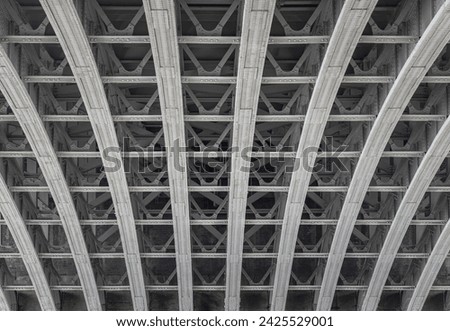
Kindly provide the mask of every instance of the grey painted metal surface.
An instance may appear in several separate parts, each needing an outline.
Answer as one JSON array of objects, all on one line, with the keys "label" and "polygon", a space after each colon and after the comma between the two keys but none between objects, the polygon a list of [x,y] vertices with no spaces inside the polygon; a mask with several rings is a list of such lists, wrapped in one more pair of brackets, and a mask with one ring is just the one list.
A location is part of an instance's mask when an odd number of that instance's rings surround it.
[{"label": "grey painted metal surface", "polygon": [[[322,279],[331,279],[325,265],[335,257],[330,251],[336,224],[341,237],[342,210],[350,208],[344,196],[357,188],[357,178],[372,178],[360,195],[361,207],[349,226],[344,254],[336,257],[339,279],[334,292],[332,309],[349,310],[363,308],[373,263],[387,255],[380,252],[387,232],[399,233],[388,238],[402,240],[390,272],[396,281],[382,287],[378,309],[406,309],[423,267],[432,279],[442,256],[431,252],[432,246],[443,254],[445,243],[436,237],[449,218],[450,169],[448,155],[437,146],[449,112],[449,77],[448,46],[440,53],[407,104],[383,148],[370,136],[371,127],[378,127],[379,112],[400,71],[444,0],[395,0],[377,3],[360,38],[351,33],[332,33],[344,1],[275,1],[270,29],[259,29],[268,39],[253,43],[261,79],[248,88],[237,87],[247,77],[238,73],[246,68],[245,56],[253,26],[244,14],[245,0],[209,1],[185,0],[136,2],[131,5],[125,0],[103,1],[73,1],[77,12],[57,14],[80,20],[64,33],[53,29],[55,18],[49,18],[41,5],[24,0],[5,0],[0,22],[0,42],[8,48],[8,54],[40,117],[39,126],[45,129],[53,150],[52,163],[58,163],[77,218],[76,224],[87,249],[84,256],[92,264],[101,307],[107,310],[129,310],[146,308],[139,299],[148,295],[147,307],[152,310],[182,309],[215,310],[229,309],[266,310],[278,299],[280,309],[311,310],[324,305]],[[2,170],[15,206],[23,219],[19,231],[29,234],[35,249],[57,308],[87,309],[69,243],[62,226],[68,222],[59,212],[51,189],[33,151],[41,138],[29,140],[5,97],[0,92],[0,154]],[[320,150],[314,157],[314,171],[300,190],[306,195],[297,216],[301,221],[291,254],[284,255],[293,262],[284,274],[291,279],[288,288],[277,274],[278,247],[286,243],[280,229],[285,226],[284,211],[293,208],[287,199],[303,126],[308,133],[314,113],[308,111],[309,100],[329,85],[338,92],[321,96],[323,103],[332,102],[331,113],[315,122],[325,129],[308,136],[320,139]],[[35,288],[26,271],[27,254],[22,254],[6,219],[0,220],[0,269],[3,309],[39,309]],[[425,194],[403,237],[396,215],[404,209],[400,198],[411,195],[411,182],[421,165],[430,164],[430,147],[442,163],[429,187],[415,179],[417,191]],[[420,282],[415,301],[427,310],[449,309],[448,286],[431,286],[428,278]],[[251,148],[251,166],[237,187],[246,202],[234,209],[236,194],[229,191],[239,174],[231,167],[237,143]],[[114,154],[124,166],[124,174],[111,178],[104,170],[103,145],[111,143],[116,138],[122,151]],[[330,67],[326,49],[353,53],[332,57],[334,62],[349,59],[342,78],[324,80],[319,68]],[[255,117],[251,117],[250,130],[242,130],[239,106],[241,91],[249,91]],[[127,239],[141,264],[139,271],[126,268],[135,259],[121,249]],[[87,55],[85,69],[72,72],[71,65],[79,50]],[[377,163],[372,173],[361,173],[357,159]],[[381,150],[374,160],[367,160],[367,143]],[[174,138],[182,140],[183,151],[173,160]],[[86,95],[89,102],[102,102],[98,112],[85,108]],[[122,209],[117,210],[117,194],[129,194]],[[128,230],[137,232],[123,239],[124,212]],[[358,11],[365,12],[370,1],[358,1]],[[227,239],[227,227],[238,234],[230,244]],[[337,35],[348,35],[348,40],[336,46]],[[174,162],[186,166],[180,173],[174,173]],[[171,209],[172,199],[186,204]],[[170,55],[159,56],[167,50],[163,45],[170,45]],[[441,270],[448,273],[450,266],[444,263]],[[354,51],[344,47],[355,41]],[[168,18],[160,24],[159,13]],[[230,215],[230,208],[242,216]],[[94,81],[92,91],[84,91]],[[103,117],[91,122],[97,113]],[[428,257],[432,268],[424,265]],[[164,75],[174,67],[173,75]],[[176,105],[168,112],[167,104]],[[352,25],[349,30],[362,28]]]},{"label": "grey painted metal surface", "polygon": [[422,309],[435,281],[438,274],[450,250],[450,222],[448,222],[443,229],[423,270],[408,304],[408,310],[412,310],[416,311]]},{"label": "grey painted metal surface", "polygon": [[4,290],[0,288],[0,310],[3,311],[11,311],[10,306],[8,302],[8,300],[4,291]]},{"label": "grey painted metal surface", "polygon": [[[447,119],[434,139],[412,180],[402,200],[384,243],[373,274],[362,308],[366,310],[376,310],[382,290],[394,261],[393,255],[398,251],[406,231],[437,171],[450,151],[450,120]],[[446,2],[442,6],[422,37],[424,42],[417,45],[411,56],[410,62],[405,64],[405,69],[410,72],[408,80],[412,81],[420,78],[430,67],[435,57],[441,50],[445,41],[450,39],[450,2]],[[422,70],[414,75],[414,69]],[[409,87],[414,90],[418,84]],[[432,54],[424,57],[423,53]],[[399,107],[399,113],[403,107]]]},{"label": "grey painted metal surface", "polygon": [[[28,272],[30,278],[33,285],[42,310],[45,311],[53,311],[57,309],[42,265],[37,254],[27,227],[10,191],[5,181],[1,175],[0,177],[0,212],[5,219],[5,222],[15,241],[20,255]],[[72,258],[72,254],[68,254],[68,258]]]},{"label": "grey painted metal surface", "polygon": [[100,302],[93,270],[88,257],[86,246],[78,220],[78,216],[65,178],[47,133],[34,104],[18,74],[9,58],[4,48],[0,46],[0,66],[2,74],[1,86],[1,90],[11,108],[19,122],[34,152],[53,198],[65,231],[77,270],[80,281],[83,287],[86,301],[86,306],[91,310],[101,310]]},{"label": "grey painted metal surface", "polygon": [[284,310],[291,273],[293,256],[303,208],[312,172],[312,168],[316,158],[314,150],[318,149],[325,129],[326,124],[338,90],[358,41],[364,29],[377,2],[378,1],[346,1],[341,11],[325,55],[309,105],[298,148],[296,162],[301,165],[292,175],[286,206],[280,241],[271,307],[272,310]]},{"label": "grey painted metal surface", "polygon": [[242,34],[239,56],[238,72],[234,110],[234,121],[232,137],[232,146],[236,148],[231,158],[230,187],[228,209],[227,250],[225,310],[239,310],[240,300],[240,291],[245,222],[246,204],[248,192],[249,170],[250,163],[241,157],[241,152],[251,148],[253,142],[259,94],[266,52],[275,5],[275,1],[267,0],[249,0],[244,2]]},{"label": "grey painted metal surface", "polygon": [[[111,167],[111,161],[105,158],[105,150],[113,148],[118,150],[119,146],[109,106],[96,64],[80,19],[72,0],[59,1],[47,0],[42,0],[41,3],[59,39],[75,77],[77,84],[82,96],[99,148],[102,153],[102,159],[105,167]],[[116,171],[106,171],[115,211],[118,221],[131,290],[135,310],[147,310],[147,299],[144,284],[144,278],[141,264],[140,253],[137,239],[136,228],[133,222],[134,217],[127,182],[123,168],[120,168]]]},{"label": "grey painted metal surface", "polygon": [[179,310],[193,310],[191,243],[190,236],[185,235],[190,232],[188,185],[186,156],[179,151],[186,146],[183,116],[183,100],[181,80],[181,73],[177,35],[175,5],[173,1],[164,2],[152,0],[145,0],[144,5],[156,69],[164,132],[164,137],[168,154],[168,171],[176,251],[177,277],[179,289]]},{"label": "grey painted metal surface", "polygon": [[[367,140],[351,182],[336,230],[330,252],[330,258],[327,264],[317,310],[329,310],[331,307],[334,290],[338,280],[339,274],[350,237],[366,191],[372,179],[375,168],[395,126],[412,96],[434,61],[450,38],[449,12],[450,2],[446,1],[440,9],[407,60],[383,105]],[[383,246],[383,256],[386,252],[386,258],[379,258],[363,305],[363,309],[376,309],[384,285],[394,258],[389,252],[400,244],[397,236],[397,241],[389,246]],[[402,201],[402,205],[396,213],[400,224],[403,217],[411,219],[417,208],[418,201],[411,204],[408,195],[416,196],[420,191],[409,190]],[[428,185],[423,186],[421,182],[417,187],[425,191]],[[431,180],[431,178],[422,178],[419,180]],[[390,230],[391,237],[395,231]],[[408,212],[407,216],[402,214]]]}]

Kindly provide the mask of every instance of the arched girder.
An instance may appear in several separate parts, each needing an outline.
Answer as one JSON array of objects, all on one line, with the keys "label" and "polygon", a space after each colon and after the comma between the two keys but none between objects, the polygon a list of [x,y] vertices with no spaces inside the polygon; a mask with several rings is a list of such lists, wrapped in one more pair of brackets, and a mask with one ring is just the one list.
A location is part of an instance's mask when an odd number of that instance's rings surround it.
[{"label": "arched girder", "polygon": [[3,47],[0,47],[0,88],[19,123],[28,141],[31,146],[54,201],[65,232],[83,290],[88,310],[102,310],[94,274],[89,258],[87,249],[78,217],[67,183],[52,144],[38,112],[28,92]]},{"label": "arched girder", "polygon": [[11,310],[10,303],[9,305],[8,300],[5,293],[1,287],[0,290],[0,311],[9,311]]},{"label": "arched girder", "polygon": [[414,291],[410,299],[407,310],[413,311],[417,311],[422,309],[434,282],[438,274],[450,251],[450,220],[445,226],[441,233],[425,266],[418,281]]},{"label": "arched girder", "polygon": [[253,143],[258,103],[266,52],[275,8],[275,0],[245,0],[243,11],[242,31],[235,98],[233,131],[232,136],[232,145],[233,151],[231,159],[231,170],[229,178],[230,186],[228,212],[228,225],[226,271],[226,281],[225,310],[239,310],[240,300],[240,292],[246,209],[247,202],[250,162],[240,155],[244,151],[251,150]]},{"label": "arched girder", "polygon": [[317,154],[313,149],[318,150],[336,95],[354,51],[364,29],[378,0],[356,1],[346,1],[342,9],[325,55],[309,105],[298,148],[294,170],[291,181],[284,215],[274,281],[274,287],[271,306],[271,310],[283,310],[285,306],[293,260],[293,256],[300,224],[300,220],[312,172],[308,167],[313,167]]},{"label": "arched girder", "polygon": [[175,5],[173,0],[166,1],[144,0],[144,6],[152,49],[156,72],[163,125],[165,144],[168,153],[167,164],[168,169],[171,203],[171,207],[173,218],[174,237],[176,250],[176,257],[179,304],[179,310],[193,310],[193,285],[190,232],[188,183],[186,155],[180,152],[186,147],[183,96],[182,92],[180,59],[177,35]]},{"label": "arched girder", "polygon": [[43,311],[52,311],[57,310],[45,273],[34,246],[26,225],[21,214],[7,185],[2,176],[0,176],[0,211],[15,242],[31,281],[35,289],[36,295]]},{"label": "arched girder", "polygon": [[[448,118],[434,139],[425,156],[419,166],[402,200],[388,233],[379,256],[366,294],[362,306],[362,310],[376,310],[380,297],[396,255],[411,222],[426,192],[436,173],[450,151],[450,118]],[[447,41],[450,37],[450,23],[440,28],[448,31],[448,36]],[[450,19],[450,12],[446,19]]]},{"label": "arched girder", "polygon": [[123,167],[110,161],[106,156],[106,151],[116,151],[116,158],[120,159],[120,149],[107,98],[90,45],[74,4],[72,0],[41,0],[40,2],[58,38],[72,70],[85,105],[103,162],[118,222],[133,304],[135,310],[147,310],[147,300],[137,235],[130,195]]},{"label": "arched girder", "polygon": [[[426,73],[450,38],[450,1],[446,1],[426,30],[406,62],[382,106],[362,152],[346,196],[331,248],[324,275],[317,308],[319,310],[330,310],[339,275],[351,235],[361,206],[377,165],[392,133],[403,112]],[[367,298],[374,297],[364,305],[366,309],[378,305],[379,295],[372,291]],[[383,267],[383,276],[375,275],[378,279],[387,278],[390,267],[386,265],[387,268]],[[377,280],[378,288],[380,294],[384,284],[379,285]],[[378,268],[380,271],[381,264],[379,259]]]}]

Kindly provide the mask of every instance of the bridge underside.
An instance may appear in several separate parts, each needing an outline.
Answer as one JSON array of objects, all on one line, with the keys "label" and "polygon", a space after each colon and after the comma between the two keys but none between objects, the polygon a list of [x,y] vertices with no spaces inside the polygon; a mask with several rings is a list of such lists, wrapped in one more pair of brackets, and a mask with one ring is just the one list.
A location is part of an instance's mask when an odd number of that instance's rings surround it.
[{"label": "bridge underside", "polygon": [[[294,203],[303,203],[303,213],[297,217],[299,229],[294,250],[282,258],[294,258],[287,293],[276,299],[287,310],[316,310],[327,264],[334,261],[329,251],[351,181],[359,160],[378,115],[403,66],[441,7],[449,9],[449,0],[378,0],[354,51],[336,95],[325,92],[322,99],[334,102],[330,114],[322,119],[326,124],[314,164],[304,164],[315,148],[297,152],[305,122],[309,124],[308,108],[325,55],[332,50],[337,59],[347,45],[330,43],[345,1],[311,0],[76,0],[72,1],[90,44],[98,73],[87,66],[71,67],[77,53],[62,46],[55,32],[71,33],[62,23],[54,30],[39,0],[3,0],[0,15],[0,44],[8,58],[0,58],[0,87],[13,81],[5,63],[12,63],[31,98],[50,139],[64,175],[78,219],[65,220],[57,211],[66,205],[49,184],[51,177],[41,170],[46,159],[29,140],[16,112],[24,109],[12,104],[6,88],[0,90],[0,173],[6,184],[0,198],[0,309],[35,310],[43,309],[38,293],[50,289],[54,306],[59,310],[89,310],[88,298],[99,297],[102,310],[129,310],[138,307],[151,310],[224,310],[228,301],[228,309],[268,310],[272,309],[280,242],[285,212]],[[331,310],[360,310],[388,232],[415,173],[450,112],[450,48],[446,46],[435,54],[436,59],[407,105],[395,126],[367,189],[343,261],[331,306]],[[400,245],[378,303],[378,310],[406,310],[433,250],[450,216],[450,158],[445,159],[437,172],[426,174],[433,178]],[[101,79],[122,156],[98,132],[114,140],[93,116],[108,107],[85,106],[87,89],[76,78],[82,76],[84,81]],[[450,310],[450,259],[445,259],[428,291],[422,310]],[[305,199],[300,202],[288,198],[292,173],[313,171]],[[78,221],[88,255],[81,257],[73,252],[73,239],[62,225]],[[26,229],[42,269],[28,267],[30,252],[15,241],[17,229]],[[97,289],[80,281],[77,269],[80,260],[92,267]],[[13,200],[25,226],[12,227],[7,211]],[[355,10],[368,10],[370,1],[353,1]],[[124,172],[128,188],[117,184]],[[227,283],[227,276],[241,284]],[[227,228],[235,238],[227,239]],[[257,102],[253,91],[259,91]]]}]

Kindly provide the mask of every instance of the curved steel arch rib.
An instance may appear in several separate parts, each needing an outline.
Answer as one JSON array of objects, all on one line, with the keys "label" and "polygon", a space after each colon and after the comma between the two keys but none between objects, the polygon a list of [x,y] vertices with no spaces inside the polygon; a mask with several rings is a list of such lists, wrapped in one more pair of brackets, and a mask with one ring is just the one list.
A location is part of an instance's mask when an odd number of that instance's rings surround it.
[{"label": "curved steel arch rib", "polygon": [[0,46],[0,88],[20,125],[35,154],[38,163],[49,188],[59,214],[70,247],[81,284],[83,289],[88,310],[101,310],[101,305],[94,274],[89,258],[78,216],[65,178],[50,140],[43,123],[33,102],[18,74],[3,47]]},{"label": "curved steel arch rib", "polygon": [[184,110],[181,79],[181,72],[176,22],[175,5],[173,0],[167,1],[144,0],[144,6],[151,43],[156,72],[163,124],[165,144],[168,154],[168,169],[175,244],[176,248],[176,257],[179,304],[179,310],[193,310],[193,283],[191,253],[189,210],[188,181],[186,156],[182,153],[176,152],[177,147],[185,148],[186,144],[184,118]]},{"label": "curved steel arch rib", "polygon": [[[382,291],[398,250],[421,201],[440,166],[447,156],[450,151],[450,118],[448,118],[436,136],[426,154],[414,176],[401,202],[391,226],[377,261],[362,307],[363,310],[376,310]],[[447,32],[450,40],[450,23],[447,26]],[[433,258],[437,258],[436,256],[442,248],[438,247],[438,251]],[[424,275],[425,279],[432,275]],[[450,14],[446,19],[450,21]]]},{"label": "curved steel arch rib", "polygon": [[242,268],[242,260],[249,176],[249,162],[241,156],[242,151],[250,149],[253,145],[257,108],[269,36],[275,8],[275,0],[246,0],[244,4],[241,43],[239,53],[239,59],[235,99],[233,132],[232,137],[232,146],[234,150],[231,159],[230,187],[228,213],[226,277],[225,310],[239,310],[240,300],[240,291]]},{"label": "curved steel arch rib", "polygon": [[5,293],[1,287],[0,289],[0,311],[10,311],[11,309],[10,305],[6,296]]},{"label": "curved steel arch rib", "polygon": [[320,144],[334,100],[356,46],[378,0],[372,0],[360,1],[345,1],[333,33],[311,98],[301,136],[296,158],[296,165],[291,179],[283,222],[276,268],[271,308],[273,310],[283,310],[285,306],[293,261],[293,255],[300,224],[300,220],[312,172],[307,167],[315,162],[316,153],[303,156],[304,152],[313,147],[317,149]]},{"label": "curved steel arch rib", "polygon": [[[450,1],[446,1],[428,27],[405,64],[383,104],[368,138],[358,163],[349,188],[335,233],[325,271],[322,285],[319,295],[318,310],[330,310],[337,282],[346,251],[359,211],[376,168],[387,143],[394,129],[409,101],[427,72],[439,54],[450,38]],[[364,305],[366,309],[377,304],[389,270],[391,265],[386,263],[386,259],[379,259],[377,270],[383,270],[384,276],[377,272],[372,279],[372,288],[366,297]],[[401,213],[399,209],[398,215],[409,209],[413,209],[412,204],[405,204]],[[382,283],[378,283],[381,279],[385,279]],[[396,250],[391,257],[395,257]]]},{"label": "curved steel arch rib", "polygon": [[[59,40],[73,72],[87,111],[102,158],[104,167],[113,168],[114,164],[106,159],[104,151],[108,149],[120,150],[119,145],[106,95],[91,48],[76,9],[72,0],[39,0]],[[134,310],[147,310],[147,302],[145,285],[132,206],[124,169],[121,167],[115,171],[106,171],[106,175],[110,188],[111,196],[115,207],[122,244],[133,303]],[[120,158],[119,151],[116,156]]]},{"label": "curved steel arch rib", "polygon": [[12,235],[30,278],[35,290],[38,300],[43,311],[52,311],[57,310],[45,273],[34,246],[30,235],[20,212],[2,176],[0,176],[0,212],[4,218],[8,228]]},{"label": "curved steel arch rib", "polygon": [[438,239],[429,258],[422,272],[418,282],[410,300],[407,310],[412,311],[416,311],[422,309],[434,282],[442,266],[450,251],[450,221],[448,221]]}]

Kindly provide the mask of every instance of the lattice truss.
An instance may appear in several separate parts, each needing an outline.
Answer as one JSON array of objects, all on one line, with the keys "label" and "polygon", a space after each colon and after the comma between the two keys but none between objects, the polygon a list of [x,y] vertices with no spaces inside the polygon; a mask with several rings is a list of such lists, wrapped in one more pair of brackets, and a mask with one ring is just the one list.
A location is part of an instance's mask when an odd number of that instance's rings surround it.
[{"label": "lattice truss", "polygon": [[0,27],[0,214],[0,308],[7,310],[145,310],[330,309],[351,310],[450,309],[449,229],[450,163],[449,87],[450,79],[450,1],[436,0],[208,0],[117,0],[3,0]]}]

